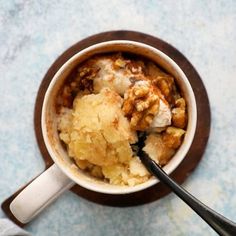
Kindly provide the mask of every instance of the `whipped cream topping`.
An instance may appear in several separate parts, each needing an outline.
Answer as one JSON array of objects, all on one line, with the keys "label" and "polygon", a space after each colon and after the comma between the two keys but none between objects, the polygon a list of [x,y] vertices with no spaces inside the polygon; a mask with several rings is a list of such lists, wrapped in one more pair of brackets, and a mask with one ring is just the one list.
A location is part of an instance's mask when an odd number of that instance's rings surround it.
[{"label": "whipped cream topping", "polygon": [[150,127],[153,128],[165,127],[171,124],[171,111],[168,105],[161,99],[160,98],[160,102],[159,111],[154,118],[152,122]]},{"label": "whipped cream topping", "polygon": [[140,86],[138,87],[146,86],[150,86],[150,82],[145,80],[139,80],[135,82],[134,86]]},{"label": "whipped cream topping", "polygon": [[107,58],[104,58],[97,60],[96,64],[100,69],[99,73],[97,75],[94,80],[94,89],[95,93],[99,93],[104,87],[107,87],[116,92],[122,96],[123,96],[126,90],[128,89],[131,84],[131,82],[129,78],[133,75],[128,69],[124,69],[116,70],[113,67],[113,62],[111,59]]}]

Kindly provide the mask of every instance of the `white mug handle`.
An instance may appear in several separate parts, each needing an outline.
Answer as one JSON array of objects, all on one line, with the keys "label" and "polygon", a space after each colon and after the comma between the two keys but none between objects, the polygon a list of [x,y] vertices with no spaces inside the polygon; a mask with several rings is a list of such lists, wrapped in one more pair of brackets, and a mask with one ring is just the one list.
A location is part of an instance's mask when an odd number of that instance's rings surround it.
[{"label": "white mug handle", "polygon": [[24,224],[30,221],[47,206],[63,193],[63,192],[72,187],[75,183],[61,171],[57,165],[54,164],[46,170],[34,180],[25,188],[24,188],[10,204],[10,210],[17,220]]}]

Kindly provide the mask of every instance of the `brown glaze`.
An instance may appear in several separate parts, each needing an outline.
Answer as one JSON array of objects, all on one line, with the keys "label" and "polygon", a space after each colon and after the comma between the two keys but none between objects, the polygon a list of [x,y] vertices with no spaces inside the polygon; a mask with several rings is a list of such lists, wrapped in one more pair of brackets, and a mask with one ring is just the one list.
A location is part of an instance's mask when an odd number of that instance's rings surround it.
[{"label": "brown glaze", "polygon": [[[63,53],[51,66],[44,77],[40,86],[35,104],[34,119],[35,132],[38,144],[43,158],[45,162],[45,169],[47,169],[53,162],[49,154],[48,153],[43,140],[41,126],[41,112],[44,96],[48,86],[54,75],[57,71],[68,59],[81,50],[94,44],[110,40],[132,40],[148,44],[160,50],[166,54],[176,62],[184,72],[188,79],[193,89],[196,99],[198,116],[196,132],[194,139],[186,158],[181,163],[171,175],[174,180],[180,184],[181,184],[196,167],[201,159],[207,143],[210,131],[210,126],[211,118],[209,100],[203,83],[198,73],[188,60],[176,49],[162,40],[152,36],[138,32],[130,31],[110,31],[94,35],[78,42]],[[95,203],[112,206],[121,207],[134,206],[149,203],[159,199],[171,192],[164,184],[159,183],[145,190],[134,193],[122,195],[114,195],[98,193],[88,190],[76,184],[71,190],[77,195]],[[11,201],[29,184],[27,184],[7,199],[2,204],[2,208],[6,215],[18,225],[23,226],[11,213],[9,207]],[[201,114],[201,118],[200,120],[199,114]]]}]

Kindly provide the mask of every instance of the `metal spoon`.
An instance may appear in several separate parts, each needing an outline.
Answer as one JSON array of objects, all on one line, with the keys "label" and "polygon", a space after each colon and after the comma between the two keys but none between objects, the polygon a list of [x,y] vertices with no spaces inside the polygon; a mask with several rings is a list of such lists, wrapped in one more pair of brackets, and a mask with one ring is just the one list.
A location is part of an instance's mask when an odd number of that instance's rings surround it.
[{"label": "metal spoon", "polygon": [[165,173],[165,171],[153,160],[142,150],[146,136],[147,135],[140,135],[138,143],[138,149],[137,154],[142,162],[148,170],[151,173],[167,186],[191,208],[220,235],[225,236],[236,236],[236,223],[235,223],[216,212],[201,202],[179,185]]}]

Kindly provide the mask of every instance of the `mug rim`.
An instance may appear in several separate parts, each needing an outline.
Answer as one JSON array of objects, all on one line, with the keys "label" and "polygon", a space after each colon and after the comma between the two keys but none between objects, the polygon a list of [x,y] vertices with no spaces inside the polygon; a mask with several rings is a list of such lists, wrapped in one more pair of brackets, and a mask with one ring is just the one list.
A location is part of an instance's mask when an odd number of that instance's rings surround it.
[{"label": "mug rim", "polygon": [[[150,187],[159,182],[159,180],[153,177],[152,177],[144,183],[133,186],[119,186],[115,189],[112,188],[108,190],[103,189],[97,185],[95,181],[91,182],[76,178],[76,177],[69,168],[66,167],[57,157],[55,153],[48,140],[45,118],[47,102],[56,82],[67,68],[71,64],[87,53],[96,49],[101,48],[105,46],[118,45],[123,45],[127,44],[136,46],[143,49],[146,49],[156,54],[166,61],[170,65],[174,68],[183,80],[186,87],[190,96],[191,104],[191,115],[192,125],[186,129],[190,130],[188,139],[183,142],[180,147],[181,151],[180,156],[171,167],[167,168],[166,167],[168,164],[163,167],[167,174],[171,174],[181,163],[185,157],[192,143],[195,134],[197,122],[197,113],[196,102],[193,90],[186,76],[182,70],[175,61],[168,56],[160,50],[144,43],[128,40],[112,40],[99,43],[95,44],[88,47],[78,52],[66,61],[60,68],[53,77],[46,91],[43,102],[42,110],[41,123],[43,138],[47,149],[51,157],[55,163],[63,172],[67,176],[71,179],[77,184],[87,189],[97,192],[109,194],[126,194],[135,192],[143,190]],[[88,58],[94,55],[92,53]],[[176,156],[177,151],[172,158]]]}]

